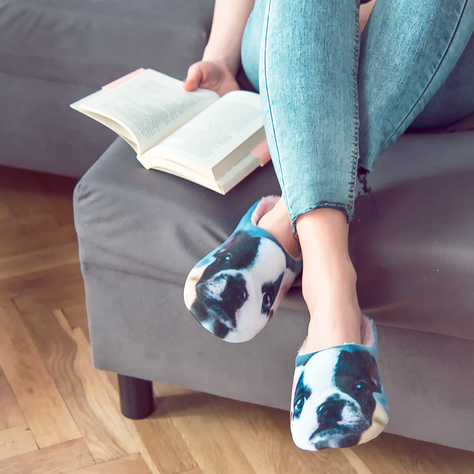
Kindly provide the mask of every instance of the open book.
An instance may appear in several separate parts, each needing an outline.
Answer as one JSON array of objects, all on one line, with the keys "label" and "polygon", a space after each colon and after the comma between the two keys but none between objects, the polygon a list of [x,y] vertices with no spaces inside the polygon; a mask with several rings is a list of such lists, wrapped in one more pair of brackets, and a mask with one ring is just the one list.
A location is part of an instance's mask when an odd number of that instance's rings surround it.
[{"label": "open book", "polygon": [[114,131],[133,147],[141,164],[148,169],[152,168],[176,175],[223,194],[228,191],[259,166],[263,166],[270,159],[266,145],[259,95],[255,93],[244,91],[233,91],[220,98],[215,92],[201,89],[191,92],[185,92],[180,81],[150,69],[140,69],[104,87],[99,91],[72,104],[72,108],[96,120]]}]

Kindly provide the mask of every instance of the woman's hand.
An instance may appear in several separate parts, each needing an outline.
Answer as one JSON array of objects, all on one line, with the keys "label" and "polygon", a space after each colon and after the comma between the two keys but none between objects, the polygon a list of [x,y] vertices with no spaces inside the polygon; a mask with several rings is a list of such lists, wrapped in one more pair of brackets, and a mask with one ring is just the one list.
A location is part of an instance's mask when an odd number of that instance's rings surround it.
[{"label": "woman's hand", "polygon": [[198,88],[198,87],[214,91],[220,96],[222,96],[231,91],[240,89],[237,83],[234,75],[229,69],[224,60],[215,60],[213,61],[200,61],[190,66],[186,80],[183,85],[183,88],[187,91],[192,91]]}]

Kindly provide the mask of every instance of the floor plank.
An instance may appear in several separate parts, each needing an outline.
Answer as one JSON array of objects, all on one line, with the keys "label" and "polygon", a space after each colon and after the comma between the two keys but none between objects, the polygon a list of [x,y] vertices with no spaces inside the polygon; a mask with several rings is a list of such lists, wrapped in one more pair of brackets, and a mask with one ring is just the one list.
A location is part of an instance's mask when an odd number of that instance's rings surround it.
[{"label": "floor plank", "polygon": [[[215,397],[196,392],[195,393],[160,398],[160,402],[161,406],[154,416],[170,414],[172,422],[178,430],[189,449],[190,453],[197,462],[198,466],[205,472],[211,474],[252,474],[257,472],[252,466],[239,445],[213,408]],[[159,397],[163,394],[157,393]]]},{"label": "floor plank", "polygon": [[5,204],[0,202],[0,225],[2,222],[2,220],[12,219],[13,215],[10,208]]},{"label": "floor plank", "polygon": [[[90,408],[103,425],[103,429],[107,429],[112,440],[125,454],[133,454],[139,451],[137,445],[127,429],[122,416],[115,406],[109,395],[108,388],[104,386],[98,373],[92,366],[90,346],[84,334],[80,328],[71,331],[77,346],[77,352],[74,364],[75,371],[82,382]],[[110,448],[110,456],[114,452]],[[60,313],[56,314],[59,318]]]},{"label": "floor plank", "polygon": [[125,426],[121,416],[114,407],[95,370],[92,366],[89,355],[90,347],[82,338],[79,342],[63,314],[59,309],[52,314],[47,312],[23,315],[23,320],[29,331],[47,368],[53,379],[82,436],[83,436],[96,463],[101,463],[136,453],[138,449]]},{"label": "floor plank", "polygon": [[187,472],[197,467],[197,463],[192,456],[180,433],[168,417],[160,418],[151,416],[149,419],[144,420],[128,421],[128,425],[134,426],[131,430],[135,435],[135,439],[139,439],[140,451],[146,455],[148,463],[155,473],[166,474],[175,474]]},{"label": "floor plank", "polygon": [[19,406],[3,371],[0,366],[0,430],[4,430],[9,428],[26,425],[26,421],[22,412]]},{"label": "floor plank", "polygon": [[37,450],[38,447],[28,425],[25,425],[7,429],[0,431],[0,460]]},{"label": "floor plank", "polygon": [[39,447],[41,448],[82,437],[55,385],[21,319],[12,303],[2,301],[0,305],[0,364]]},{"label": "floor plank", "polygon": [[57,445],[26,454],[0,460],[0,474],[64,474],[93,465],[94,461],[83,439],[79,439]]},{"label": "floor plank", "polygon": [[[184,441],[179,430],[176,428],[171,419],[161,413],[156,413],[143,420],[132,420],[123,418],[126,425],[131,434],[138,445],[140,450],[150,469],[153,474],[173,474],[193,472],[199,467],[188,447]],[[120,411],[120,403],[118,393],[117,375],[101,371],[97,371],[112,400],[117,410]],[[169,390],[174,390],[170,386]]]},{"label": "floor plank", "polygon": [[[36,302],[44,293],[56,295],[58,290],[64,287],[68,287],[72,284],[80,285],[81,291],[83,287],[83,282],[80,267],[77,263],[74,263],[54,268],[36,272],[27,273],[17,277],[0,280],[0,300],[13,299],[18,299],[21,303],[24,297],[30,297],[25,300],[34,305],[36,310],[38,306]],[[84,301],[83,290],[77,294],[73,294],[73,299],[82,302]],[[53,296],[49,305],[58,308]]]},{"label": "floor plank", "polygon": [[89,326],[88,324],[87,313],[85,304],[74,305],[76,306],[63,307],[62,311],[72,329],[80,328],[83,332],[89,342],[90,342]]},{"label": "floor plank", "polygon": [[58,267],[67,264],[79,262],[78,247],[77,243],[73,242],[50,249],[39,250],[12,256],[0,258],[0,279],[12,278],[29,273]]},{"label": "floor plank", "polygon": [[74,471],[70,474],[150,474],[150,471],[147,466],[141,455],[138,454],[132,455],[119,459],[105,463]]},{"label": "floor plank", "polygon": [[353,448],[345,448],[341,449],[341,453],[345,456],[357,473],[358,474],[377,474],[373,473],[360,457],[355,453]]},{"label": "floor plank", "polygon": [[323,472],[327,474],[358,474],[356,470],[341,452],[340,450],[326,450],[318,453],[301,451],[293,444],[290,432],[288,412],[215,397],[213,407],[218,413],[219,417],[243,452],[256,472],[264,472],[274,474],[282,472],[290,472],[296,474],[312,472]]},{"label": "floor plank", "polygon": [[72,280],[56,287],[51,287],[43,290],[39,290],[26,293],[17,297],[13,300],[18,311],[22,314],[34,313],[40,311],[51,311],[58,308],[73,306],[80,304],[84,304],[85,297],[84,290],[84,284],[82,280],[76,281]]},{"label": "floor plank", "polygon": [[[58,227],[41,231],[36,231],[20,238],[13,236],[10,239],[2,238],[2,246],[0,249],[0,259],[6,259],[9,257],[20,256],[24,254],[52,249],[65,246],[69,244],[75,244],[77,241],[77,235],[74,226],[70,225],[68,226]],[[34,268],[32,271],[36,271]]]},{"label": "floor plank", "polygon": [[45,173],[32,173],[32,177],[43,197],[47,203],[59,226],[68,226],[74,224],[74,219],[72,206],[74,189],[78,181],[76,178],[62,177],[59,180],[57,176]]},{"label": "floor plank", "polygon": [[383,433],[379,437],[366,444],[355,447],[353,450],[362,461],[375,473],[382,471],[387,474],[474,474],[474,452],[464,451],[389,434]]},{"label": "floor plank", "polygon": [[34,173],[29,171],[2,166],[0,174],[0,201],[4,208],[8,209],[8,216],[15,217],[39,214],[51,214],[51,209],[47,201],[42,194],[34,177]]},{"label": "floor plank", "polygon": [[[5,216],[0,222],[0,238],[2,242],[2,252],[4,246],[11,240],[23,241],[23,239],[28,238],[32,235],[53,230],[58,228],[57,222],[54,216],[50,214],[28,215],[30,214],[17,217],[13,217],[12,215],[8,218]],[[6,252],[1,255],[6,255]]]}]

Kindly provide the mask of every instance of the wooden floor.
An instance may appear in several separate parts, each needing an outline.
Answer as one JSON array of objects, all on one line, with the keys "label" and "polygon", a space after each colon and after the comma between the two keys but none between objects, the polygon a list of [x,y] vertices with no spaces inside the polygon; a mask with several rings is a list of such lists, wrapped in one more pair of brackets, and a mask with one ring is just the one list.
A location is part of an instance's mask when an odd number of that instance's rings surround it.
[{"label": "wooden floor", "polygon": [[92,369],[83,284],[79,268],[77,243],[74,229],[71,198],[75,180],[0,167],[0,474],[144,474],[253,473],[396,474],[401,473],[474,474],[474,453],[466,452],[385,434],[370,443],[355,448],[311,453],[300,451],[291,442],[288,413],[193,392],[156,383],[154,389],[161,402],[150,419],[134,422],[124,418],[119,414],[116,376]]}]

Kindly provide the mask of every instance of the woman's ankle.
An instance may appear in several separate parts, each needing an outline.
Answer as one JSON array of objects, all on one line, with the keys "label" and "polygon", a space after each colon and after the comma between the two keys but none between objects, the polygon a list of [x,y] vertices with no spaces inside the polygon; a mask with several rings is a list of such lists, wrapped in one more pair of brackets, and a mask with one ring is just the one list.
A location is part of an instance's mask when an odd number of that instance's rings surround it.
[{"label": "woman's ankle", "polygon": [[362,322],[362,312],[359,306],[356,290],[356,280],[355,271],[349,271],[346,277],[341,276],[334,279],[327,279],[318,275],[303,275],[303,294],[310,313],[310,323],[308,329],[308,336],[305,342],[304,352],[312,352],[348,343],[361,344],[360,329]]},{"label": "woman's ankle", "polygon": [[331,314],[330,316],[328,312],[321,313],[319,317],[312,316],[308,329],[308,335],[303,345],[301,353],[311,353],[330,348],[346,344],[361,344],[361,328],[363,315],[361,311],[356,309],[352,309],[345,312],[343,316]]},{"label": "woman's ankle", "polygon": [[341,211],[326,208],[313,211],[297,220],[297,228],[301,244],[304,265],[302,282],[303,286],[303,296],[308,307],[311,319],[308,331],[308,336],[303,349],[305,353],[312,352],[348,343],[361,344],[360,330],[362,319],[362,313],[359,306],[356,289],[357,276],[348,252],[348,231],[347,218]]},{"label": "woman's ankle", "polygon": [[292,257],[298,257],[300,253],[299,243],[295,240],[290,218],[289,217],[286,207],[282,198],[280,199],[273,209],[263,216],[258,223],[258,226],[269,232],[285,249]]}]

